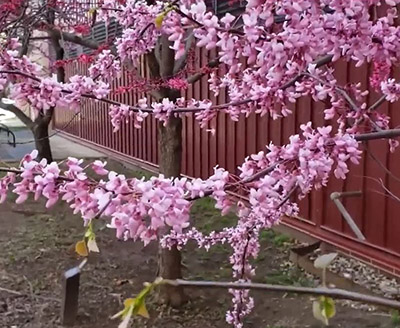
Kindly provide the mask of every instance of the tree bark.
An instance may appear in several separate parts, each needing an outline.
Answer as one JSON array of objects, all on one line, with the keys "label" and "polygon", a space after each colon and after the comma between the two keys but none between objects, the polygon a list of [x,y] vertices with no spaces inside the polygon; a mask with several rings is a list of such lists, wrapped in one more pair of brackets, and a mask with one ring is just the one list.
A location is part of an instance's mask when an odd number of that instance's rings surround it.
[{"label": "tree bark", "polygon": [[[182,122],[181,118],[174,117],[169,120],[166,126],[159,122],[159,143],[160,165],[160,173],[164,174],[167,177],[178,177],[181,172],[182,144],[182,139],[181,135],[182,131]],[[182,277],[181,253],[175,246],[170,250],[159,247],[159,275],[166,279],[181,279],[177,277]],[[181,306],[187,299],[182,286],[162,285],[160,292],[160,297],[163,303],[169,304],[175,307]]]},{"label": "tree bark", "polygon": [[[158,124],[159,142],[159,151],[160,165],[158,170],[167,177],[179,177],[181,173],[182,147],[182,120],[178,117],[171,117],[165,127],[162,122]],[[147,56],[149,66],[152,78],[167,78],[173,75],[175,61],[174,59],[175,53],[170,47],[170,41],[164,36],[159,39],[157,49]],[[175,246],[170,250],[159,247],[158,275],[166,279],[180,279],[182,276],[181,254]],[[160,287],[160,300],[165,303],[175,307],[181,306],[187,299],[182,286],[169,286],[165,285]],[[167,98],[174,102],[180,95],[179,91],[166,88],[162,88],[159,93],[161,98]],[[156,51],[159,51],[159,59],[156,55]],[[162,233],[168,233],[167,227]]]},{"label": "tree bark", "polygon": [[38,155],[40,159],[47,159],[48,162],[52,162],[53,160],[50,142],[48,130],[53,114],[53,110],[51,107],[44,115],[40,114],[35,120],[32,129],[31,128],[35,141],[35,146],[38,151]]},{"label": "tree bark", "polygon": [[[39,154],[40,159],[46,158],[48,162],[54,161],[53,160],[48,130],[54,113],[55,108],[50,108],[44,113],[40,112],[38,116],[34,121],[34,123],[31,129],[34,136],[36,149],[37,149]],[[54,35],[50,35],[51,43],[54,48],[57,60],[62,60],[64,57],[64,50],[61,46],[58,37]],[[57,67],[57,82],[65,82],[65,71],[63,67]],[[49,15],[51,16],[52,12],[50,10]],[[54,18],[50,17],[49,19],[50,21]]]}]

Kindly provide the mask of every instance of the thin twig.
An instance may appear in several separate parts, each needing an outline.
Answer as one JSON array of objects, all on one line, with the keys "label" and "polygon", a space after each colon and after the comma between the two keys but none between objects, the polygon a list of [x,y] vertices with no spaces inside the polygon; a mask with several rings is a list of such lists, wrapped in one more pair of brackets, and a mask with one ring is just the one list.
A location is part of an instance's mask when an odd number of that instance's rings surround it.
[{"label": "thin twig", "polygon": [[400,198],[391,192],[384,184],[382,180],[383,179],[378,179],[378,180],[380,183],[382,187],[385,191],[387,193],[395,200],[398,202],[400,202]]},{"label": "thin twig", "polygon": [[[25,293],[22,293],[17,291],[2,287],[0,287],[0,291],[6,292],[13,295],[21,297],[25,297],[25,296],[29,297],[29,295]],[[49,301],[60,302],[60,300],[56,298],[48,297],[32,294],[31,297],[32,298],[40,299]]]},{"label": "thin twig", "polygon": [[382,104],[386,101],[386,97],[385,95],[380,98],[373,104],[368,108],[368,111],[372,111],[379,107]]},{"label": "thin twig", "polygon": [[395,175],[379,160],[371,151],[371,150],[367,148],[369,147],[365,147],[365,149],[369,157],[375,161],[384,171],[394,179],[399,182],[400,182],[400,178]]},{"label": "thin twig", "polygon": [[3,291],[14,295],[21,296],[26,296],[26,295],[17,291],[1,287],[0,286],[0,291]]},{"label": "thin twig", "polygon": [[286,203],[294,193],[297,189],[298,185],[297,182],[293,187],[287,194],[283,200],[279,203],[277,207],[278,209]]}]

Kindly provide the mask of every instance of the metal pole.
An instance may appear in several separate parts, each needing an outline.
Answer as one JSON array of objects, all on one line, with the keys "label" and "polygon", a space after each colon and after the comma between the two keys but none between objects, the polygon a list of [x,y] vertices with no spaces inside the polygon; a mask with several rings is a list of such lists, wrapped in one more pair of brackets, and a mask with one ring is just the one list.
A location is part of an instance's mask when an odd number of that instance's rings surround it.
[{"label": "metal pole", "polygon": [[346,209],[342,203],[341,204],[340,198],[344,197],[348,197],[361,196],[363,192],[357,191],[353,191],[355,192],[343,192],[341,193],[337,192],[333,192],[330,196],[331,200],[334,202],[338,209],[341,214],[357,237],[359,239],[363,241],[367,240],[354,221],[350,214]]}]

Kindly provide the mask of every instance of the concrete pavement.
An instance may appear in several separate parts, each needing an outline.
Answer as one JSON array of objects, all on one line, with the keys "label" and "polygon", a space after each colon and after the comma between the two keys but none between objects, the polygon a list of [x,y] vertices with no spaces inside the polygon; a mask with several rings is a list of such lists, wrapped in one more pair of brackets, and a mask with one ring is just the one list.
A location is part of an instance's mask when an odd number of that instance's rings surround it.
[{"label": "concrete pavement", "polygon": [[[31,152],[35,148],[34,139],[31,131],[24,126],[18,119],[13,118],[11,119],[4,120],[0,122],[6,125],[15,133],[17,144],[15,148],[7,144],[7,135],[4,131],[0,133],[0,161],[18,161],[26,154]],[[68,157],[85,158],[92,158],[107,157],[102,153],[90,148],[74,142],[59,135],[55,135],[50,138],[50,141],[54,160],[60,160]],[[19,142],[24,144],[18,144]]]}]

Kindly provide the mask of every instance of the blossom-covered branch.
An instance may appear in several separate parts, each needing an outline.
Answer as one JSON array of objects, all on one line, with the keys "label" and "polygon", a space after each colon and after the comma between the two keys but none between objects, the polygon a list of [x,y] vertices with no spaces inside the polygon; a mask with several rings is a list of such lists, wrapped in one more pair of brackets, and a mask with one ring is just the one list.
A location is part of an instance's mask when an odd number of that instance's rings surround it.
[{"label": "blossom-covered branch", "polygon": [[[37,114],[43,114],[55,107],[79,111],[83,98],[108,103],[111,123],[117,131],[124,122],[132,122],[137,128],[150,113],[167,126],[173,117],[193,114],[203,128],[221,111],[234,120],[254,113],[280,120],[291,114],[291,105],[304,96],[326,104],[322,114],[326,121],[334,120],[333,125],[314,127],[309,123],[301,126],[301,133],[290,137],[286,145],[280,146],[269,144],[264,151],[249,156],[239,168],[239,178],[218,167],[208,179],[165,178],[161,175],[148,180],[131,178],[107,170],[104,162],[96,161],[85,166],[82,160],[71,158],[60,164],[36,160],[36,153],[25,156],[19,169],[1,168],[6,174],[0,181],[0,200],[4,202],[10,190],[17,195],[17,203],[22,203],[30,196],[46,198],[48,208],[61,200],[68,203],[75,213],[80,213],[87,226],[100,217],[109,221],[109,227],[116,230],[117,238],[140,240],[146,244],[158,238],[163,248],[184,247],[190,240],[207,249],[219,243],[228,243],[232,249],[231,260],[233,276],[238,284],[224,284],[223,288],[231,288],[233,307],[227,314],[227,321],[237,328],[243,327],[243,317],[252,311],[254,303],[249,293],[255,269],[250,260],[259,254],[259,232],[279,223],[283,215],[296,215],[299,210],[296,202],[315,189],[325,187],[331,177],[346,179],[349,162],[357,164],[361,156],[359,142],[389,137],[392,152],[396,147],[400,130],[391,126],[390,117],[379,110],[382,103],[400,101],[400,84],[393,76],[393,67],[400,65],[400,27],[396,25],[398,0],[346,0],[324,1],[307,0],[247,1],[243,12],[236,17],[229,13],[219,17],[201,0],[184,0],[148,2],[144,0],[104,0],[93,17],[107,23],[114,19],[122,29],[121,35],[115,39],[115,49],[104,49],[90,42],[86,45],[98,50],[90,59],[88,75],[73,75],[68,81],[58,82],[51,78],[41,78],[42,68],[24,56],[19,56],[19,48],[26,48],[26,42],[15,38],[23,30],[25,34],[34,28],[50,31],[50,35],[83,44],[81,39],[74,39],[73,33],[90,31],[91,25],[71,18],[68,5],[85,15],[92,12],[87,3],[65,0],[62,8],[49,4],[32,6],[32,19],[26,16],[28,11],[17,1],[0,10],[0,24],[8,34],[1,40],[0,59],[0,91],[10,90],[10,95],[18,104],[29,104]],[[160,87],[177,94],[191,83],[207,76],[211,92],[216,97],[223,93],[230,99],[225,103],[214,103],[209,99],[164,98],[150,104],[145,96],[135,104],[123,104],[110,98],[113,83],[125,69],[140,67],[143,56],[150,56],[161,64],[159,39],[169,42],[176,58],[183,68],[192,37],[195,46],[216,52],[215,63],[211,62],[206,70],[191,75],[183,69],[175,76],[167,76]],[[236,225],[204,235],[194,227],[189,214],[192,202],[206,196],[213,198],[216,206],[223,214],[233,210],[239,218]],[[371,63],[371,74],[367,86],[357,83],[339,84],[334,64],[339,60],[358,66]],[[43,17],[48,5],[52,8],[53,22],[49,25]],[[371,88],[381,96],[374,104],[368,104]],[[374,17],[372,6],[381,7],[382,17]],[[247,199],[246,203],[234,197],[230,192],[238,193]],[[88,177],[89,169],[99,176],[98,181]],[[226,67],[226,71],[217,69],[217,65]]]}]

